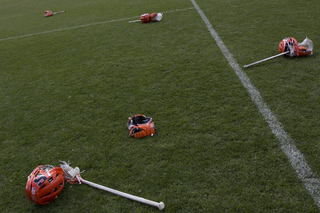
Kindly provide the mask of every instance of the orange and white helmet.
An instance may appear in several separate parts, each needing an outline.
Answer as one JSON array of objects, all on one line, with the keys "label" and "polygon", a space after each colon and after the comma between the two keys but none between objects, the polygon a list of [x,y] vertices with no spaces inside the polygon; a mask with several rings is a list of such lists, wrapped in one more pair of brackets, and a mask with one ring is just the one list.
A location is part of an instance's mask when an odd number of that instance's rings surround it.
[{"label": "orange and white helmet", "polygon": [[49,17],[53,15],[52,11],[48,10],[46,10],[44,14],[44,17]]},{"label": "orange and white helmet", "polygon": [[146,23],[150,21],[150,15],[147,13],[143,14],[140,16],[140,18],[141,22]]},{"label": "orange and white helmet", "polygon": [[285,52],[286,48],[286,42],[287,41],[283,40],[279,43],[279,52],[281,53]]},{"label": "orange and white helmet", "polygon": [[25,190],[27,196],[29,200],[38,204],[44,205],[49,203],[55,199],[61,192],[64,186],[65,180],[65,174],[62,168],[49,165],[40,165],[29,175]]},{"label": "orange and white helmet", "polygon": [[292,37],[286,37],[288,38],[284,38],[279,44],[279,49],[280,53],[283,53],[289,51],[289,53],[285,55],[289,55],[291,57],[296,56],[296,54],[299,50],[298,45],[298,43],[296,39]]}]

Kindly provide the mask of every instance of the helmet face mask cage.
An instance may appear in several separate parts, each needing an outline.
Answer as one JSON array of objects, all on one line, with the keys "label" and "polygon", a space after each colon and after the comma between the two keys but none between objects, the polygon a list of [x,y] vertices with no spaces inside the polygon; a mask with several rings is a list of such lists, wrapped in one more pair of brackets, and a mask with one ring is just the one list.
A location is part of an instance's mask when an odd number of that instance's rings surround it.
[{"label": "helmet face mask cage", "polygon": [[48,10],[46,12],[45,10],[44,17],[49,17],[53,15],[52,11]]},{"label": "helmet face mask cage", "polygon": [[295,39],[291,37],[286,37],[288,38],[285,38],[281,41],[279,45],[279,49],[280,53],[289,52],[289,53],[285,54],[291,57],[293,57],[298,48],[298,44],[296,40],[297,39]]}]

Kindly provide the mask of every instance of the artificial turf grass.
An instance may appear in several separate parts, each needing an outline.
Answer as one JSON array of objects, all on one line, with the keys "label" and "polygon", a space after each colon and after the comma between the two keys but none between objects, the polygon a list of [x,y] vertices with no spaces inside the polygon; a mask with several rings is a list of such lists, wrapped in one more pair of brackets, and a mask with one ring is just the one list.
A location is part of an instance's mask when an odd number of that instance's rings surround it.
[{"label": "artificial turf grass", "polygon": [[[27,176],[35,166],[44,163],[58,164],[57,160],[69,160],[75,165],[87,170],[83,177],[92,181],[147,198],[165,201],[167,212],[218,211],[297,211],[303,209],[307,211],[317,211],[313,201],[301,184],[268,128],[240,83],[215,45],[200,19],[195,19],[196,11],[190,10],[182,15],[164,14],[171,19],[152,25],[132,25],[128,31],[126,23],[116,24],[85,28],[51,34],[44,37],[37,34],[35,42],[31,37],[18,41],[8,41],[4,47],[7,51],[2,53],[5,68],[1,84],[4,89],[2,116],[2,122],[11,124],[2,126],[3,138],[1,148],[4,152],[2,156],[2,170],[16,177]],[[58,199],[48,206],[39,207],[26,199],[23,191],[24,183],[13,179],[14,184],[2,185],[3,210],[22,211],[70,211],[77,207],[79,211],[130,211],[141,212],[158,210],[85,186],[67,187]],[[156,135],[139,141],[129,139],[125,123],[127,117],[141,112],[154,118],[156,126]],[[278,87],[268,85],[273,83],[267,73],[248,70],[253,81],[263,93],[268,103],[272,102]],[[232,36],[222,38],[238,59],[240,43],[233,44]],[[295,120],[289,114],[293,111],[288,107],[288,123]],[[9,182],[11,176],[2,174],[4,182]],[[10,203],[17,196],[21,205]],[[278,68],[284,71],[291,60]],[[51,47],[50,52],[43,51],[44,47]],[[56,17],[49,22],[55,22],[62,17]],[[278,116],[284,107],[279,105]],[[149,33],[153,36],[146,38],[142,36]],[[316,153],[310,152],[312,160]],[[4,197],[12,191],[18,192]],[[22,167],[22,171],[15,170]],[[124,38],[125,33],[130,35]],[[302,102],[297,106],[306,104]]]}]

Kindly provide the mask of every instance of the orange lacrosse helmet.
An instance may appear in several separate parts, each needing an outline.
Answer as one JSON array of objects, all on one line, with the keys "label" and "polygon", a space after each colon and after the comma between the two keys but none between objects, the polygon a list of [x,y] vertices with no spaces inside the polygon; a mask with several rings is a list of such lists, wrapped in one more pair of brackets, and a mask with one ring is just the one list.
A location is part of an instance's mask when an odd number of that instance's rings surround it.
[{"label": "orange lacrosse helmet", "polygon": [[56,199],[61,192],[64,186],[65,174],[62,168],[49,165],[40,165],[29,175],[25,190],[27,196],[29,200],[38,204],[42,205],[47,204]]},{"label": "orange lacrosse helmet", "polygon": [[279,43],[279,52],[281,53],[285,52],[286,46],[286,42],[287,41],[283,40]]},{"label": "orange lacrosse helmet", "polygon": [[44,17],[49,17],[53,15],[52,11],[48,10],[46,10],[44,14]]},{"label": "orange lacrosse helmet", "polygon": [[279,49],[280,53],[282,53],[288,51],[288,45],[292,47],[294,51],[295,50],[296,51],[298,47],[298,43],[296,39],[292,37],[286,37],[288,38],[284,38],[279,44]]},{"label": "orange lacrosse helmet", "polygon": [[150,15],[147,13],[146,13],[142,15],[141,16],[140,18],[141,22],[146,23],[150,21]]}]

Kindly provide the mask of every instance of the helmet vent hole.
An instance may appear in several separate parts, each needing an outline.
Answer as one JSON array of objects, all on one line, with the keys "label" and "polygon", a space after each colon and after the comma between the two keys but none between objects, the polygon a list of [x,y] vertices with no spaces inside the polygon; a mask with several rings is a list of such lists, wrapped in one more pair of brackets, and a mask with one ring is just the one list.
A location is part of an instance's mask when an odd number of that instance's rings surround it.
[{"label": "helmet vent hole", "polygon": [[50,184],[53,180],[52,176],[51,179],[50,177],[48,181]]}]

